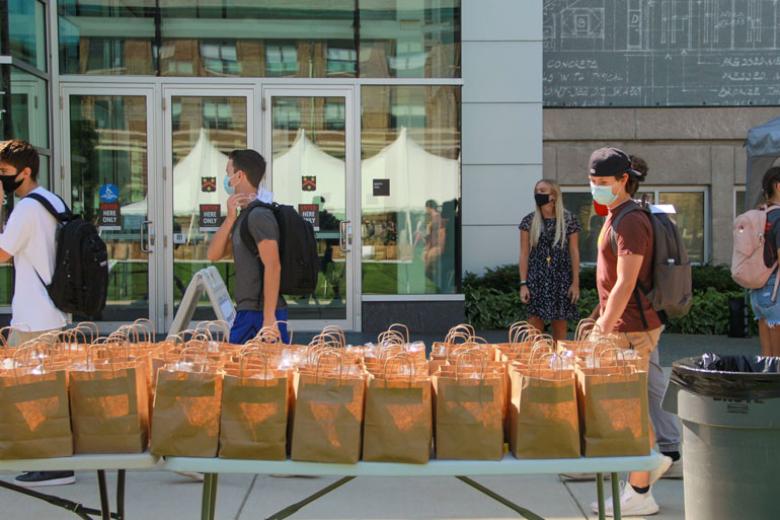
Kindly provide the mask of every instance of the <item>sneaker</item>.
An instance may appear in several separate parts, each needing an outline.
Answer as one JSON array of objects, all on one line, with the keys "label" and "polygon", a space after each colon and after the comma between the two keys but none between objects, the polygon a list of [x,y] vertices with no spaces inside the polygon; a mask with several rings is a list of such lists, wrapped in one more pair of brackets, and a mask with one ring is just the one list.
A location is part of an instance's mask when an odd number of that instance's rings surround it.
[{"label": "sneaker", "polygon": [[671,457],[664,455],[662,457],[662,462],[660,466],[650,472],[650,484],[651,486],[661,478],[663,477],[673,464],[673,461]]},{"label": "sneaker", "polygon": [[33,472],[26,472],[14,478],[12,482],[13,484],[25,487],[33,487],[54,486],[75,484],[75,475],[73,471],[35,471]]},{"label": "sneaker", "polygon": [[[624,517],[653,515],[659,513],[659,507],[654,499],[651,490],[644,494],[640,494],[635,491],[631,485],[627,485],[624,481],[620,481],[621,492],[620,499],[621,515]],[[609,517],[614,517],[612,497],[609,497],[605,503],[605,515]],[[593,513],[598,513],[598,502],[593,502],[591,505]]]},{"label": "sneaker", "polygon": [[660,478],[667,479],[683,479],[683,461],[682,456],[672,463],[670,469]]}]

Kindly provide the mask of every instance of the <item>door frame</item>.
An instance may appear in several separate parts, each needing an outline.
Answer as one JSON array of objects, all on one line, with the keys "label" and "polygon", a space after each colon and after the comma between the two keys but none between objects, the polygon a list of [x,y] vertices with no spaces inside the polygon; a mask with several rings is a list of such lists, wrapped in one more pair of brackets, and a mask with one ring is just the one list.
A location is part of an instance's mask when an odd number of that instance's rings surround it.
[{"label": "door frame", "polygon": [[[172,97],[242,97],[246,98],[247,138],[247,148],[256,148],[259,141],[257,109],[254,104],[257,97],[257,89],[251,86],[231,84],[213,85],[195,85],[188,83],[165,82],[161,87],[162,124],[160,128],[163,134],[161,139],[163,152],[160,163],[161,173],[167,195],[164,199],[163,208],[163,243],[164,247],[163,262],[163,277],[166,293],[160,312],[163,316],[164,330],[168,331],[175,315],[174,297],[173,218],[173,193],[172,120]],[[224,172],[214,172],[218,179],[224,176]]]},{"label": "door frame", "polygon": [[360,198],[361,194],[359,168],[360,161],[359,124],[359,88],[353,84],[315,84],[299,82],[281,83],[263,84],[261,94],[262,130],[262,154],[266,158],[268,166],[266,178],[267,185],[272,189],[273,185],[272,108],[272,97],[343,97],[345,101],[345,186],[346,218],[351,225],[351,248],[345,254],[347,287],[345,293],[346,299],[346,314],[343,320],[290,320],[291,328],[303,331],[313,331],[320,330],[327,325],[336,325],[346,330],[361,331],[361,273],[360,266],[362,246]]},{"label": "door frame", "polygon": [[[159,127],[158,114],[155,110],[157,99],[157,90],[154,85],[145,84],[101,85],[85,82],[60,83],[59,95],[60,99],[59,141],[62,145],[60,159],[61,163],[59,175],[53,175],[52,184],[54,191],[62,194],[67,204],[72,206],[72,183],[70,133],[70,96],[77,95],[118,96],[144,96],[146,100],[147,146],[147,220],[152,222],[148,229],[148,240],[150,251],[148,259],[149,306],[148,317],[158,331],[163,330],[162,303],[165,297],[164,286],[161,282],[163,261],[162,234],[159,225],[163,216],[161,200],[164,200],[165,188],[158,173],[158,167],[161,149],[154,130]],[[102,321],[98,323],[102,332],[114,330],[128,322]]]}]

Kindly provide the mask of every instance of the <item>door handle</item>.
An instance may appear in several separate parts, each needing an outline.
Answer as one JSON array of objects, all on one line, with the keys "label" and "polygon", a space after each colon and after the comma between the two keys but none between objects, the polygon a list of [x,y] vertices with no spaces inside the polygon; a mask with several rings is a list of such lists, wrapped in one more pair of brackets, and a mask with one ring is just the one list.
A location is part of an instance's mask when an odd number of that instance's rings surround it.
[{"label": "door handle", "polygon": [[341,221],[340,224],[340,246],[341,250],[345,252],[349,251],[349,247],[351,244],[351,221]]},{"label": "door handle", "polygon": [[148,220],[144,220],[140,228],[140,233],[141,251],[145,253],[151,253],[151,247],[147,241],[147,237],[148,233],[145,234],[145,229],[153,222]]}]

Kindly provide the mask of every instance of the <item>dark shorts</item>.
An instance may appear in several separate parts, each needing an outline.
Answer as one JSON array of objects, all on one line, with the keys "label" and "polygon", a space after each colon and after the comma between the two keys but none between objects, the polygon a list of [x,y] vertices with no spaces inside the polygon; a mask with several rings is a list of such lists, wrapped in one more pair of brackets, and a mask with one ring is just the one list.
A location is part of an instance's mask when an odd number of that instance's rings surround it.
[{"label": "dark shorts", "polygon": [[[264,319],[262,311],[254,311],[238,310],[230,332],[230,343],[235,344],[242,344],[254,338],[262,328]],[[275,315],[276,321],[285,323],[279,323],[279,328],[283,342],[288,343],[290,341],[286,323],[288,316],[288,308],[277,309]]]}]

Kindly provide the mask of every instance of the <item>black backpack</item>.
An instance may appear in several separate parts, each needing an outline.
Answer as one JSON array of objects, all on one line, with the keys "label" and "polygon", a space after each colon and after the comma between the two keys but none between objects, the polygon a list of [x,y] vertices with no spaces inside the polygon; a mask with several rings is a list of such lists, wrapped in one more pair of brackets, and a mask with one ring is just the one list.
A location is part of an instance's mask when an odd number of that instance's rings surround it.
[{"label": "black backpack", "polygon": [[243,218],[240,227],[240,237],[245,247],[257,257],[262,272],[263,266],[258,255],[257,245],[250,232],[248,220],[249,212],[258,207],[266,208],[272,211],[279,228],[279,239],[278,243],[281,267],[281,275],[280,294],[307,296],[314,293],[317,285],[320,263],[317,251],[317,246],[313,225],[301,217],[297,211],[291,206],[274,203],[269,204],[256,200],[248,205],[244,210],[247,216]]},{"label": "black backpack", "polygon": [[56,307],[61,311],[91,318],[97,318],[106,305],[108,282],[108,258],[106,246],[94,225],[73,214],[66,204],[64,213],[59,213],[45,197],[39,194],[33,193],[26,196],[39,202],[59,223],[56,236],[56,259],[51,284],[45,285],[49,295]]}]

